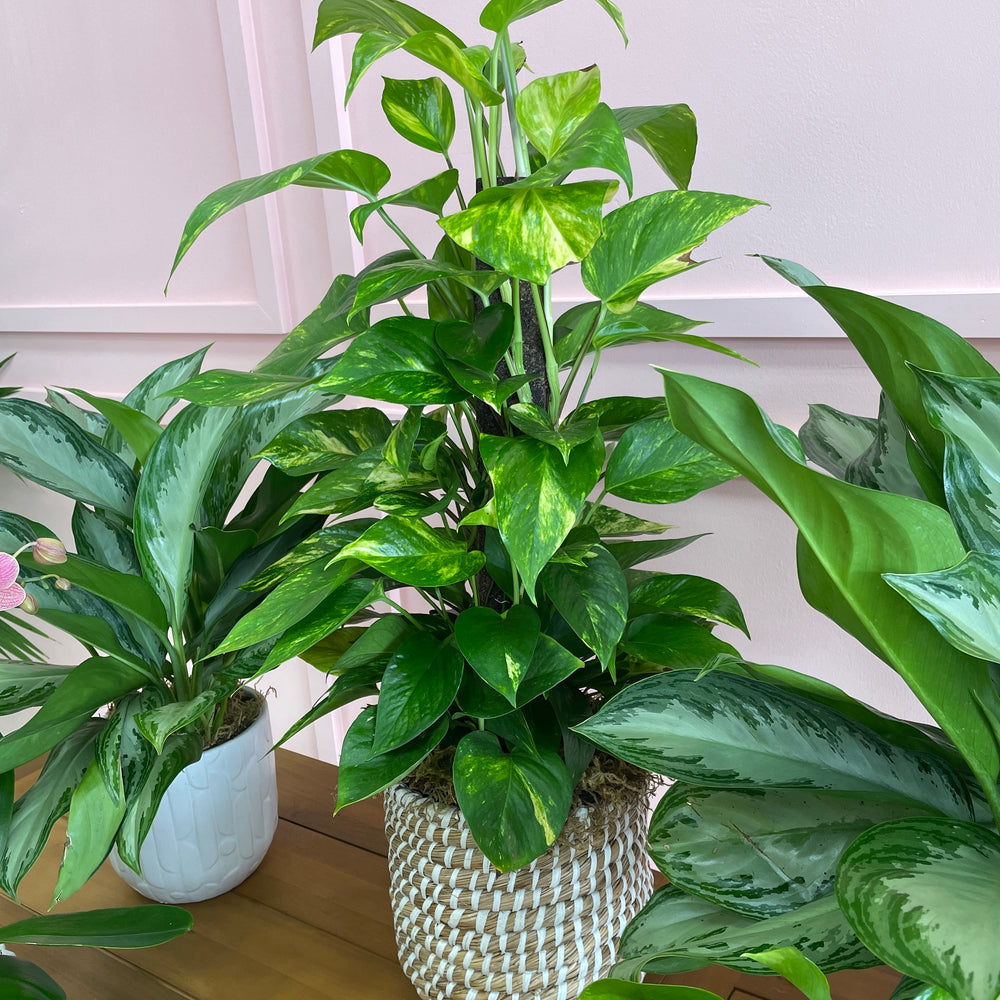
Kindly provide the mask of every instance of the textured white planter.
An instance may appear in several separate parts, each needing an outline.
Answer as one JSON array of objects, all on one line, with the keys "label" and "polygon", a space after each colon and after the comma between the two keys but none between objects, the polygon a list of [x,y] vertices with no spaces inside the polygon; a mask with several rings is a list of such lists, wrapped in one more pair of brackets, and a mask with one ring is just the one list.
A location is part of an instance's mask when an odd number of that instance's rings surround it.
[{"label": "textured white planter", "polygon": [[140,851],[141,878],[121,860],[115,848],[110,855],[112,867],[127,884],[146,897],[164,903],[189,903],[215,897],[237,886],[259,866],[270,844],[277,825],[277,788],[266,700],[259,717],[249,728],[230,741],[207,750],[198,761],[183,769],[167,790]]}]

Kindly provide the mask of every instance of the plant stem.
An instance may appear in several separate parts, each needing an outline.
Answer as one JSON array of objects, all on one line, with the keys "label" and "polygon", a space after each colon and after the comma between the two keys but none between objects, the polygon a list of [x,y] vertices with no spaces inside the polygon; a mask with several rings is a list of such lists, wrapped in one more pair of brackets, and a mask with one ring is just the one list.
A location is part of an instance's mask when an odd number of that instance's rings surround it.
[{"label": "plant stem", "polygon": [[420,623],[413,617],[411,613],[388,597],[383,595],[382,600],[387,604],[393,608],[413,625],[422,631],[424,630]]},{"label": "plant stem", "polygon": [[481,114],[479,107],[467,92],[465,98],[467,116],[469,121],[470,135],[475,167],[476,179],[485,186],[487,178],[486,167],[486,157]]},{"label": "plant stem", "polygon": [[541,339],[545,357],[546,375],[550,390],[549,413],[555,424],[562,407],[562,399],[558,376],[559,368],[553,349],[549,311],[544,302],[540,291],[540,287],[544,289],[547,298],[550,293],[547,286],[541,286],[531,284],[532,296],[539,322]]},{"label": "plant stem", "polygon": [[[496,186],[498,176],[499,146],[502,119],[501,115],[502,105],[491,105],[488,110],[487,157],[487,166],[491,186]],[[489,64],[490,76],[490,84],[494,89],[498,89],[499,77],[500,38],[499,35],[492,51]]]},{"label": "plant stem", "polygon": [[506,102],[511,138],[515,160],[516,177],[527,177],[530,173],[527,143],[516,114],[516,104],[519,91],[508,29],[504,27],[498,38],[499,51],[506,95]]},{"label": "plant stem", "polygon": [[[598,313],[580,349],[575,358],[569,374],[563,387],[563,398],[560,405],[559,414],[567,398],[571,387],[589,350],[597,331],[600,327],[607,312],[607,306],[602,302]],[[584,393],[589,389],[590,383],[595,374],[600,352],[595,352],[594,361],[584,389]]]}]

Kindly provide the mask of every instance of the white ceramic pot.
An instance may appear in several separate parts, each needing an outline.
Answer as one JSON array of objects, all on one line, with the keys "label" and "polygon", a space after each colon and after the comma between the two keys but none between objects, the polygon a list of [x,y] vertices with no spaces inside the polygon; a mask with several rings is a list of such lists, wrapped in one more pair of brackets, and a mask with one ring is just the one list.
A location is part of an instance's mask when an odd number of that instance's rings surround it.
[{"label": "white ceramic pot", "polygon": [[141,877],[123,862],[115,848],[109,857],[113,868],[126,883],[146,897],[164,903],[189,903],[215,897],[239,885],[259,866],[270,844],[277,825],[277,786],[266,700],[256,721],[235,738],[206,751],[199,760],[183,769],[167,790],[140,851]]}]

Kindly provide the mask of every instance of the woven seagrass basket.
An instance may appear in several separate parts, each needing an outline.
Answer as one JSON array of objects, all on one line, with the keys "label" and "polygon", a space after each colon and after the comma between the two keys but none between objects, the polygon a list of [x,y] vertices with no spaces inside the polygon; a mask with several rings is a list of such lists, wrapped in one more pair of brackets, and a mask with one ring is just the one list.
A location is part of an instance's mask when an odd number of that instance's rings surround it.
[{"label": "woven seagrass basket", "polygon": [[625,926],[646,902],[652,892],[652,876],[645,850],[647,796],[640,793],[611,809],[574,808],[561,836],[547,853],[525,868],[505,874],[496,870],[476,845],[457,807],[436,802],[399,784],[386,791],[385,803],[394,926],[401,965],[423,1000],[574,1000],[585,986],[606,974],[614,960],[617,942]]}]

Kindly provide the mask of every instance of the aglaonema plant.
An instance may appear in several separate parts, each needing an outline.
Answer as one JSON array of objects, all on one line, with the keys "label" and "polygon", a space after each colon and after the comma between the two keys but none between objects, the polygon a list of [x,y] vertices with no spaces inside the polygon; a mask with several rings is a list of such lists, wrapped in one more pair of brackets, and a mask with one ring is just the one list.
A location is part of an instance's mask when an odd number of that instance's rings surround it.
[{"label": "aglaonema plant", "polygon": [[[7,658],[0,660],[0,713],[40,706],[30,721],[0,737],[1,817],[0,887],[11,896],[40,855],[55,821],[68,811],[67,842],[53,895],[64,899],[86,882],[116,844],[122,859],[138,870],[140,848],[168,783],[215,740],[233,695],[260,666],[267,647],[210,656],[239,616],[266,596],[241,587],[316,529],[319,519],[305,514],[281,521],[305,481],[271,469],[237,502],[260,461],[255,454],[290,421],[331,402],[322,392],[292,392],[281,399],[219,409],[187,404],[171,415],[172,398],[162,395],[199,371],[205,350],[158,367],[120,401],[71,389],[88,407],[78,406],[64,393],[49,389],[46,404],[14,396],[0,399],[0,465],[67,500],[72,525],[65,535],[12,510],[0,510],[0,601],[7,611],[0,637]],[[69,658],[82,647],[82,658],[66,665],[47,663],[12,623],[26,612],[71,641],[62,652]],[[14,801],[13,769],[47,752],[48,757],[35,784]],[[307,376],[322,370],[304,361]]]},{"label": "aglaonema plant", "polygon": [[[997,786],[1000,707],[997,690],[1000,523],[994,498],[1000,477],[1000,375],[971,345],[941,323],[878,298],[827,285],[787,260],[767,261],[824,307],[856,345],[883,389],[878,417],[859,417],[816,405],[797,441],[772,423],[749,397],[735,389],[676,372],[663,372],[671,415],[678,427],[737,468],[785,511],[797,525],[799,579],[806,598],[898,671],[944,731],[912,727],[903,741],[899,722],[832,703],[840,722],[813,702],[796,709],[762,682],[711,674],[708,687],[744,685],[741,700],[757,738],[759,771],[730,751],[686,769],[675,737],[640,716],[656,709],[674,677],[640,684],[605,706],[607,715],[581,727],[600,742],[644,732],[642,756],[660,755],[661,771],[688,782],[664,808],[665,827],[706,813],[704,795],[718,798],[716,825],[767,835],[757,860],[778,863],[766,880],[727,881],[724,875],[754,870],[731,851],[698,882],[692,866],[686,884],[696,909],[711,899],[733,911],[756,909],[751,935],[773,934],[773,919],[786,921],[783,944],[797,944],[826,969],[843,967],[843,957],[829,954],[830,933],[807,910],[822,905],[874,958],[907,974],[895,996],[993,1000],[1000,994],[1000,965],[991,924],[1000,888],[1000,799]],[[633,953],[622,974],[663,964],[656,955],[707,954],[704,924],[687,942],[663,907],[640,915],[623,939],[622,953]],[[809,885],[810,853],[823,841],[823,892],[769,921],[757,905],[768,897],[797,904],[796,894]],[[776,803],[756,811],[733,795],[750,793],[762,803],[782,784],[797,789],[784,820]],[[834,790],[842,830],[833,838],[833,814],[823,820],[816,787]],[[868,747],[846,738],[847,716],[866,727]],[[821,752],[824,774],[802,766],[802,746]],[[800,736],[805,711],[822,726],[811,741]],[[683,858],[667,860],[665,870],[685,881]],[[847,782],[830,776],[851,761],[855,774]],[[705,740],[704,726],[693,719],[691,732]],[[852,829],[842,823],[852,816],[866,821]],[[726,774],[717,766],[728,757],[734,768]],[[644,692],[644,706],[627,704]],[[755,744],[742,738],[745,755]]]},{"label": "aglaonema plant", "polygon": [[[295,654],[330,672],[334,684],[301,724],[362,697],[373,702],[349,729],[340,761],[338,808],[375,794],[405,776],[433,751],[452,750],[456,798],[481,848],[501,870],[523,867],[553,843],[567,816],[574,788],[594,751],[570,731],[603,697],[665,666],[702,666],[735,650],[711,631],[717,622],[746,629],[737,603],[723,587],[703,578],[635,568],[690,541],[664,535],[667,527],[616,508],[609,498],[658,504],[679,501],[734,475],[730,468],[671,427],[661,398],[592,398],[599,358],[619,345],[676,342],[723,350],[690,331],[698,324],[641,300],[656,283],[696,266],[690,255],[714,230],[758,203],[742,197],[688,190],[696,142],[695,118],[684,104],[610,109],[602,100],[597,66],[526,81],[523,51],[509,39],[513,23],[554,3],[490,1],[479,16],[490,43],[470,46],[428,15],[394,0],[324,1],[319,10],[315,42],[357,33],[347,96],[379,56],[402,49],[441,75],[383,82],[382,109],[398,136],[444,162],[429,180],[398,190],[380,157],[346,148],[234,183],[209,195],[190,215],[177,255],[178,263],[205,227],[243,203],[292,184],[351,192],[360,202],[349,218],[358,239],[375,222],[390,228],[402,245],[355,276],[338,276],[320,307],[286,341],[286,350],[340,351],[314,387],[367,402],[303,417],[277,436],[261,454],[290,476],[317,476],[285,516],[318,516],[327,523],[257,580],[278,586],[216,647],[216,656],[272,641],[264,670]],[[221,407],[260,395],[282,398],[290,381],[260,368],[250,373],[212,372],[175,390],[189,400]],[[627,141],[646,149],[674,187],[634,198]],[[576,266],[589,298],[556,315],[551,288],[555,272]],[[452,90],[466,113],[473,171],[461,180],[451,157],[457,117]],[[439,235],[422,247],[399,223],[401,208],[420,208],[438,220]],[[404,608],[398,593],[405,586],[422,601],[420,612]],[[621,31],[621,13],[607,0],[599,2]]]}]

